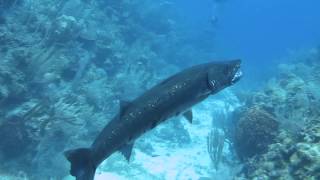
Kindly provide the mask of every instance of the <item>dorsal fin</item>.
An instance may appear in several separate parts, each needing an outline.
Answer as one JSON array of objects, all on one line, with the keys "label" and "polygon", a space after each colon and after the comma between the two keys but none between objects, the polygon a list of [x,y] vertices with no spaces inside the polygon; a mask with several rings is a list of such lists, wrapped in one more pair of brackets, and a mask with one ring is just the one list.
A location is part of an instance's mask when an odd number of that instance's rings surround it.
[{"label": "dorsal fin", "polygon": [[125,157],[128,162],[130,161],[130,158],[132,153],[133,145],[135,144],[131,143],[129,144],[128,144],[124,146],[119,150],[124,157]]},{"label": "dorsal fin", "polygon": [[193,119],[193,115],[192,110],[187,110],[189,111],[187,111],[182,115],[190,122],[188,123],[192,123]]}]

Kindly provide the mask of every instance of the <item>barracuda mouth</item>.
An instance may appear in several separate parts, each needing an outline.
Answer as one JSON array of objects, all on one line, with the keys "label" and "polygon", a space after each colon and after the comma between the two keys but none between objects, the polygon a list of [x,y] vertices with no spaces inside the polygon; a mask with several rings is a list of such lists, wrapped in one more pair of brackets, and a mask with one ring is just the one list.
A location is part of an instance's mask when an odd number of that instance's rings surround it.
[{"label": "barracuda mouth", "polygon": [[243,74],[240,68],[240,65],[236,67],[235,70],[236,71],[231,81],[232,85],[233,84],[239,81],[241,78]]}]

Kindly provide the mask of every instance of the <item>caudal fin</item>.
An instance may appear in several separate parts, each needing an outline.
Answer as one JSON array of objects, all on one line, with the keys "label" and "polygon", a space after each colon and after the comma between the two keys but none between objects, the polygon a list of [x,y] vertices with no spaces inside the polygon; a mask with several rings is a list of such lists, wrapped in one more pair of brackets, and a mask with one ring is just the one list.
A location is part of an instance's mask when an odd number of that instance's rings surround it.
[{"label": "caudal fin", "polygon": [[76,177],[76,180],[93,180],[96,168],[92,162],[92,158],[91,151],[89,148],[78,148],[80,149],[69,150],[64,152],[65,157],[66,157],[71,164],[71,168],[70,173],[71,175]]}]

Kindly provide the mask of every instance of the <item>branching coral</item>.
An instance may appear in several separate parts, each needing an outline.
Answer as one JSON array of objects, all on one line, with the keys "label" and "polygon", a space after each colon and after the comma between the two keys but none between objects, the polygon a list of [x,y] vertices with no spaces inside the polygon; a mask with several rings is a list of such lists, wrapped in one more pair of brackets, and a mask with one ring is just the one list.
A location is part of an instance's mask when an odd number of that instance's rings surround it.
[{"label": "branching coral", "polygon": [[218,169],[222,157],[223,147],[224,149],[225,136],[224,132],[216,128],[212,130],[211,130],[207,137],[207,150],[209,154],[211,160],[214,165],[215,169]]}]

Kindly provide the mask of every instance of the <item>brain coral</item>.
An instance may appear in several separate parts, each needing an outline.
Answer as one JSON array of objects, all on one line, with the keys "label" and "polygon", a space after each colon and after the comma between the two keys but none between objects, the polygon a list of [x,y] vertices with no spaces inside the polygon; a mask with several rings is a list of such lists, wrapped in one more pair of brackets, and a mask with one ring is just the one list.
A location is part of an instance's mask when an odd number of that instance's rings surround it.
[{"label": "brain coral", "polygon": [[273,115],[262,109],[256,106],[250,108],[243,111],[239,120],[236,125],[235,132],[235,137],[234,141],[235,149],[240,159],[244,160],[257,154],[264,153],[262,152],[266,151],[269,144],[273,143],[274,139],[277,134],[279,125],[278,122]]}]

